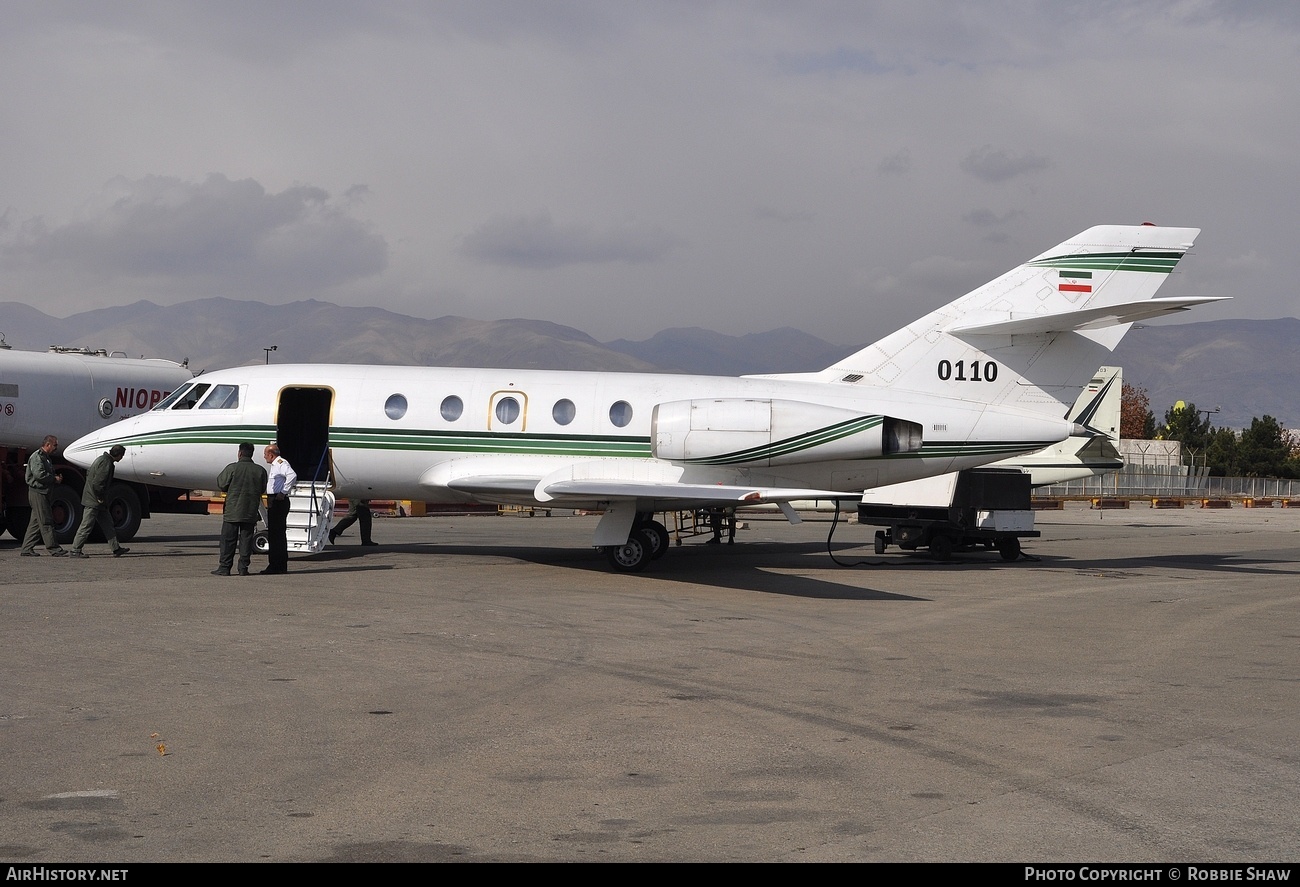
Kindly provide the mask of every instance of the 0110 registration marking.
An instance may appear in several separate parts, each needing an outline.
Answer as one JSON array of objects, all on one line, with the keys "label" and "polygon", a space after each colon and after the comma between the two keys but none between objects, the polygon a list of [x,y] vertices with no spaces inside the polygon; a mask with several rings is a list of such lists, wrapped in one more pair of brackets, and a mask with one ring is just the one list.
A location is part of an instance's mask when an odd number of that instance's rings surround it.
[{"label": "0110 registration marking", "polygon": [[998,373],[998,367],[995,361],[960,361],[953,362],[945,359],[938,362],[937,372],[940,379],[944,381],[952,380],[957,381],[992,382],[996,380]]}]

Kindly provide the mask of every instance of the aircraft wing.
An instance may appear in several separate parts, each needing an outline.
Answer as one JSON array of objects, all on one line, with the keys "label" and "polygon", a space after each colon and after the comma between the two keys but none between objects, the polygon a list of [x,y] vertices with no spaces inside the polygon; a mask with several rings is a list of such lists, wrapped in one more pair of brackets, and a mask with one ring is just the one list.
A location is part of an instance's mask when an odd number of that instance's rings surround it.
[{"label": "aircraft wing", "polygon": [[679,502],[685,507],[699,507],[710,504],[737,506],[815,499],[829,500],[834,499],[856,500],[861,495],[813,489],[771,488],[617,480],[613,481],[593,480],[561,480],[538,487],[539,499],[561,501],[567,498],[590,500],[655,500],[659,502]]}]

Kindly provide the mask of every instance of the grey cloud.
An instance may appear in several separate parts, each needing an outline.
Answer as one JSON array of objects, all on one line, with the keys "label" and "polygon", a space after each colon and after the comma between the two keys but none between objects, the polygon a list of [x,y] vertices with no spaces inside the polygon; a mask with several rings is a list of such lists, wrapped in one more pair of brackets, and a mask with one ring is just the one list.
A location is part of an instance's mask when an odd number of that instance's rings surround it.
[{"label": "grey cloud", "polygon": [[1051,165],[1047,158],[1034,154],[1014,155],[1005,150],[993,148],[989,145],[985,145],[970,152],[960,163],[960,169],[983,181],[991,183],[1001,182],[1023,174],[1045,169]]},{"label": "grey cloud", "polygon": [[912,159],[909,149],[903,149],[883,159],[879,165],[879,172],[884,175],[899,176],[909,173],[912,168]]},{"label": "grey cloud", "polygon": [[199,184],[161,176],[111,180],[94,208],[81,220],[51,227],[39,217],[9,228],[0,251],[9,266],[38,265],[88,272],[101,277],[169,278],[178,282],[204,277],[231,279],[255,290],[288,287],[296,289],[332,284],[380,273],[387,265],[387,248],[383,238],[369,231],[366,225],[348,215],[351,200],[361,193],[351,188],[345,201],[336,202],[321,188],[299,185],[272,195],[251,178],[235,182],[215,173]]},{"label": "grey cloud", "polygon": [[574,264],[644,263],[658,260],[682,244],[681,240],[656,227],[628,226],[601,232],[582,226],[558,226],[546,212],[535,216],[493,219],[466,237],[460,250],[462,254],[488,264],[538,269],[550,269]]},{"label": "grey cloud", "polygon": [[1013,210],[1000,214],[987,209],[976,209],[967,213],[962,217],[967,223],[977,227],[994,227],[1006,224],[1024,215],[1023,211]]},{"label": "grey cloud", "polygon": [[751,213],[752,218],[762,221],[770,221],[785,224],[806,224],[815,221],[815,214],[807,211],[791,210],[783,210],[768,206],[758,206]]}]

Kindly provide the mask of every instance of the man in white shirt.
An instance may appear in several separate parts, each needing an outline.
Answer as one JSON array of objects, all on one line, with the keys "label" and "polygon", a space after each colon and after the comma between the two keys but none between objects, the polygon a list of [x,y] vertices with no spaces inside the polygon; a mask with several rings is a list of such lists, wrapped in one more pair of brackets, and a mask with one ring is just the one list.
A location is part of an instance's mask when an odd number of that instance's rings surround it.
[{"label": "man in white shirt", "polygon": [[266,495],[267,503],[267,520],[269,551],[269,563],[263,574],[287,574],[287,519],[290,507],[289,491],[296,481],[296,474],[290,464],[281,456],[279,447],[273,443],[264,449],[264,459],[269,464]]}]

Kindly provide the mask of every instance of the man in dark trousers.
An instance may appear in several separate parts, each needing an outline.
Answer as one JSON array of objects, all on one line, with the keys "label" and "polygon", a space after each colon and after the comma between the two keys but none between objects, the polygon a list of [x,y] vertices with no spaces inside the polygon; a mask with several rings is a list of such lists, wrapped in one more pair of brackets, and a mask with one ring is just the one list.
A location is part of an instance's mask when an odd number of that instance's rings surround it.
[{"label": "man in dark trousers", "polygon": [[70,552],[70,556],[84,558],[89,556],[82,550],[95,525],[99,526],[115,557],[119,557],[130,551],[119,543],[111,515],[107,509],[108,492],[114,478],[115,464],[123,458],[126,449],[121,445],[115,445],[94,461],[87,472],[82,497],[83,515]]},{"label": "man in dark trousers", "polygon": [[47,435],[43,440],[41,446],[31,454],[26,467],[26,482],[29,488],[28,497],[31,513],[28,527],[20,551],[21,556],[39,556],[35,549],[38,541],[43,541],[49,553],[56,557],[67,556],[68,552],[59,545],[54,533],[51,494],[54,485],[62,482],[62,475],[55,472],[50,456],[58,447],[57,436]]},{"label": "man in dark trousers", "polygon": [[262,574],[287,574],[288,553],[287,544],[287,523],[290,507],[289,493],[296,480],[296,474],[288,461],[283,458],[277,445],[271,444],[264,449],[264,459],[269,465],[266,490],[269,565]]},{"label": "man in dark trousers", "polygon": [[212,571],[213,575],[227,576],[231,575],[237,543],[239,555],[238,575],[245,576],[249,574],[255,525],[258,520],[262,496],[267,486],[267,471],[253,462],[253,444],[245,442],[238,446],[238,461],[226,465],[217,478],[218,489],[226,493],[218,569]]},{"label": "man in dark trousers", "polygon": [[379,545],[371,538],[372,522],[372,513],[370,507],[370,500],[364,499],[349,499],[349,508],[347,514],[328,534],[330,544],[334,544],[338,536],[355,522],[359,523],[361,546],[374,546]]}]

